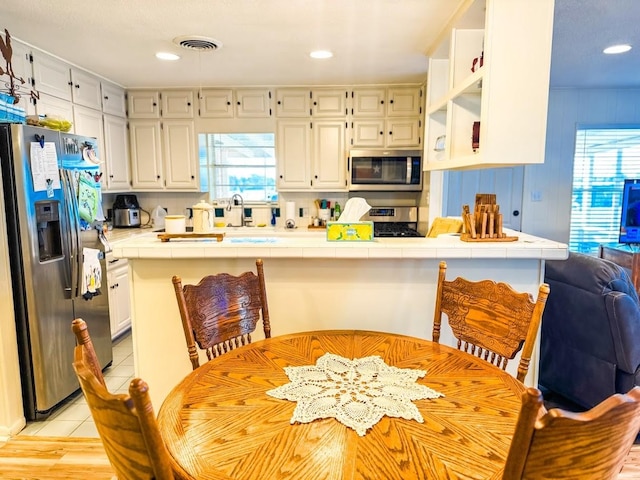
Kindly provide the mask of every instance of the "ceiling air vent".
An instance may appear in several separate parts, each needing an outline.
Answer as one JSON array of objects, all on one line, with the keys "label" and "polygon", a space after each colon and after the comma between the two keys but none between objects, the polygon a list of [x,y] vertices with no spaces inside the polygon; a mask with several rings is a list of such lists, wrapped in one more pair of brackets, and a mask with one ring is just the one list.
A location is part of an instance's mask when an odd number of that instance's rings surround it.
[{"label": "ceiling air vent", "polygon": [[174,44],[186,49],[201,51],[213,51],[222,48],[222,43],[212,38],[201,36],[181,36],[173,39]]}]

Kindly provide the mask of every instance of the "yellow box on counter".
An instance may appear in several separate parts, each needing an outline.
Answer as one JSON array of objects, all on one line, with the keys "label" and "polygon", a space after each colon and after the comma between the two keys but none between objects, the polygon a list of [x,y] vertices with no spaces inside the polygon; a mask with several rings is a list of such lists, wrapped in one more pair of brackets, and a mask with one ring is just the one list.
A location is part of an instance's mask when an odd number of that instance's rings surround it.
[{"label": "yellow box on counter", "polygon": [[361,222],[352,222],[348,223],[334,222],[327,222],[327,228],[326,232],[328,241],[373,241],[374,237],[373,226],[373,221],[365,221]]}]

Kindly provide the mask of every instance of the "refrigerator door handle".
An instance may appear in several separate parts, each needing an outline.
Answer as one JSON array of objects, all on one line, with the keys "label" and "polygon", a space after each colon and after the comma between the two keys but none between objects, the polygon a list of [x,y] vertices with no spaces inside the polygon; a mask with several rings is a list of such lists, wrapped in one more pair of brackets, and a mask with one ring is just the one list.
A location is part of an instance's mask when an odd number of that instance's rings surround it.
[{"label": "refrigerator door handle", "polygon": [[61,185],[63,202],[63,229],[64,235],[63,239],[66,249],[67,255],[67,259],[64,270],[65,276],[65,298],[70,299],[74,297],[73,288],[73,276],[75,272],[74,263],[74,253],[76,249],[73,243],[71,200],[69,197],[69,189],[65,170],[60,169]]},{"label": "refrigerator door handle", "polygon": [[82,276],[83,261],[82,252],[79,251],[80,241],[78,205],[73,184],[73,172],[67,170],[63,170],[64,183],[69,223],[70,253],[71,285],[71,297],[76,299],[80,294],[79,283]]}]

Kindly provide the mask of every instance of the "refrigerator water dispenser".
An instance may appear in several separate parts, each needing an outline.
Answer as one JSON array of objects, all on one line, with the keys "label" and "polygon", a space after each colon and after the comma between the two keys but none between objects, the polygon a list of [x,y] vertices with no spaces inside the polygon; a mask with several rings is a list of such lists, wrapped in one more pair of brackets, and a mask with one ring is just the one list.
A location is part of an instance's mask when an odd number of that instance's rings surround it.
[{"label": "refrigerator water dispenser", "polygon": [[40,262],[43,262],[62,257],[63,256],[59,215],[59,201],[39,201],[35,203],[37,229],[38,235],[39,258]]}]

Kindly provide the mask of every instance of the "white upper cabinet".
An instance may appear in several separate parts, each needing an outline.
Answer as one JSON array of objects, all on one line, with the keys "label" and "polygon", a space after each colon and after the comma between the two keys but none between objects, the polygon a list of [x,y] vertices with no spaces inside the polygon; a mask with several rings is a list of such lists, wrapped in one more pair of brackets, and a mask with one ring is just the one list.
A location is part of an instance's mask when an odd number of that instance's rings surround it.
[{"label": "white upper cabinet", "polygon": [[322,119],[313,121],[312,136],[312,159],[313,163],[311,185],[313,189],[327,191],[335,191],[346,190],[347,186],[346,174],[347,172],[346,165],[345,132],[345,122],[341,120],[328,120]]},{"label": "white upper cabinet", "polygon": [[313,121],[298,119],[284,119],[278,121],[276,137],[277,175],[277,186],[280,191],[304,191],[311,190],[334,191],[345,191],[347,187],[346,176],[346,151],[345,147],[346,129],[345,120],[322,120]]},{"label": "white upper cabinet", "polygon": [[71,82],[72,100],[74,104],[92,108],[100,111],[102,107],[102,100],[101,87],[99,78],[92,75],[85,71],[77,69],[72,67],[70,70],[71,74]]},{"label": "white upper cabinet", "polygon": [[164,90],[160,91],[152,90],[135,90],[128,92],[128,117],[133,119],[144,118],[150,119],[169,118],[194,118],[194,94],[193,90]]},{"label": "white upper cabinet", "polygon": [[267,89],[238,89],[235,91],[236,97],[236,118],[253,118],[270,117],[272,113],[271,100],[271,92]]},{"label": "white upper cabinet", "polygon": [[[20,96],[18,103],[19,106],[25,109],[26,115],[33,115],[36,113],[35,104],[31,97],[31,93],[33,86],[33,70],[31,60],[31,48],[20,42],[12,39],[12,46],[13,50],[12,61],[12,66],[14,74],[18,79],[14,79],[16,89],[16,93]],[[6,78],[4,83],[9,83],[8,78]],[[25,82],[23,84],[19,79],[21,79]]]},{"label": "white upper cabinet", "polygon": [[384,117],[386,112],[386,107],[385,103],[386,99],[386,88],[355,88],[352,93],[352,112],[353,117]]},{"label": "white upper cabinet", "polygon": [[297,89],[290,88],[286,89],[280,89],[276,90],[276,116],[281,117],[295,118],[296,117],[309,117],[311,114],[311,91],[308,89]]},{"label": "white upper cabinet", "polygon": [[311,93],[311,98],[312,116],[316,118],[323,117],[330,117],[337,118],[344,117],[348,115],[347,105],[348,93],[347,89],[314,89]]},{"label": "white upper cabinet", "polygon": [[131,188],[129,170],[129,138],[126,119],[119,116],[103,114],[104,140],[105,150],[102,154],[102,158],[105,166],[105,174],[102,179],[103,189],[106,191],[127,191]]},{"label": "white upper cabinet", "polygon": [[164,188],[163,175],[162,144],[160,123],[155,121],[143,120],[133,120],[129,122],[130,134],[131,160],[132,185],[134,189],[145,190],[160,190]]},{"label": "white upper cabinet", "polygon": [[160,118],[160,94],[158,91],[150,90],[142,90],[140,91],[130,91],[127,96],[128,114],[128,118],[146,118],[151,119]]},{"label": "white upper cabinet", "polygon": [[191,90],[165,90],[160,93],[162,106],[161,115],[164,118],[194,118],[194,92]]},{"label": "white upper cabinet", "polygon": [[198,181],[198,168],[195,137],[193,121],[185,120],[168,120],[163,122],[162,128],[164,169],[165,177],[165,186],[168,189],[187,190],[196,190],[199,188]]},{"label": "white upper cabinet", "polygon": [[199,115],[203,118],[233,118],[234,114],[233,91],[232,89],[218,89],[212,88],[210,89],[203,89],[198,93],[199,103]]},{"label": "white upper cabinet", "polygon": [[72,122],[72,126],[69,133],[76,133],[75,123],[73,123],[74,115],[72,103],[54,96],[43,93],[40,93],[39,97],[36,103],[36,111],[37,115],[48,116],[57,116]]},{"label": "white upper cabinet", "polygon": [[277,175],[277,186],[279,190],[305,190],[310,189],[311,185],[310,177],[311,173],[311,128],[309,120],[279,120],[277,124],[276,141]]},{"label": "white upper cabinet", "polygon": [[544,159],[554,0],[473,0],[446,28],[445,40],[430,52],[427,86],[425,129],[425,170],[490,167],[542,163]]},{"label": "white upper cabinet", "polygon": [[188,119],[176,120],[171,119],[162,121],[144,120],[133,120],[129,121],[131,154],[132,184],[134,190],[143,190],[160,191],[164,190],[197,191],[199,187],[199,183],[194,122]]},{"label": "white upper cabinet", "polygon": [[116,85],[103,81],[101,82],[102,100],[102,107],[103,113],[120,117],[126,117],[126,94],[125,89]]},{"label": "white upper cabinet", "polygon": [[351,146],[359,148],[400,148],[409,147],[414,148],[422,146],[423,89],[419,86],[401,86],[384,88],[354,88],[352,92],[352,99]]},{"label": "white upper cabinet", "polygon": [[54,57],[39,51],[33,51],[33,71],[35,84],[34,87],[38,92],[45,93],[68,101],[72,100],[71,87],[70,65]]},{"label": "white upper cabinet", "polygon": [[422,89],[411,87],[395,87],[387,89],[387,117],[414,117],[422,115]]}]

